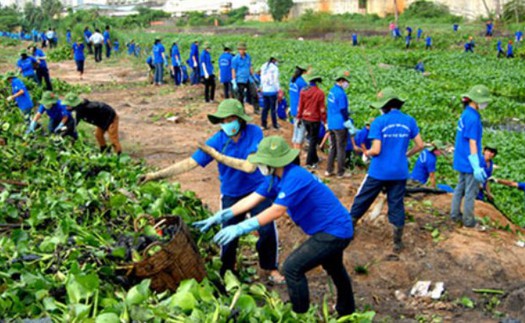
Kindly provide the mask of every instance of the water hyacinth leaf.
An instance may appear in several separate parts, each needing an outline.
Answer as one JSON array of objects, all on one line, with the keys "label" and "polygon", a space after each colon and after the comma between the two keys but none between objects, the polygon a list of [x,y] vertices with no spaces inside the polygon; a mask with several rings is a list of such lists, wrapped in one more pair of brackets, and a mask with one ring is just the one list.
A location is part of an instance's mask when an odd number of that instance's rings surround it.
[{"label": "water hyacinth leaf", "polygon": [[119,317],[117,314],[113,313],[102,313],[104,314],[99,314],[96,318],[95,323],[119,323],[120,321]]},{"label": "water hyacinth leaf", "polygon": [[144,280],[140,283],[141,284],[135,286],[130,289],[126,295],[125,303],[128,305],[135,305],[139,304],[143,302],[149,297],[150,293],[149,287],[151,281],[148,279]]},{"label": "water hyacinth leaf", "polygon": [[255,301],[251,296],[247,295],[241,295],[238,300],[235,306],[242,310],[243,315],[244,314],[248,314],[252,312],[257,306]]},{"label": "water hyacinth leaf", "polygon": [[196,307],[197,303],[196,299],[190,291],[185,290],[183,291],[179,291],[174,295],[173,295],[171,304],[176,307],[178,307],[184,311],[184,312],[188,313],[190,312]]},{"label": "water hyacinth leaf", "polygon": [[95,274],[78,274],[76,275],[71,275],[68,280],[66,287],[67,294],[71,303],[78,303],[82,300],[92,296],[95,291],[99,288],[99,277]]},{"label": "water hyacinth leaf", "polygon": [[230,271],[227,271],[224,278],[225,286],[225,287],[228,292],[230,292],[235,289],[240,288],[241,285],[239,281],[235,275]]}]

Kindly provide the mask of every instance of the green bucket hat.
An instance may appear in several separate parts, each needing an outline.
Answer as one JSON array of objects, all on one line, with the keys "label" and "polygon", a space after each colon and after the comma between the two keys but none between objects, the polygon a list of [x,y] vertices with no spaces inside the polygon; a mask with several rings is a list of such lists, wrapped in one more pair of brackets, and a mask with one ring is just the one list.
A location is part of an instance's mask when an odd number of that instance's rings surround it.
[{"label": "green bucket hat", "polygon": [[490,97],[490,92],[488,88],[486,86],[482,85],[474,85],[467,93],[460,95],[463,97],[469,98],[471,100],[479,104],[480,103],[489,103],[493,100]]},{"label": "green bucket hat", "polygon": [[196,42],[200,43],[202,41],[200,40],[202,39],[198,38],[194,40],[194,44]]},{"label": "green bucket hat", "polygon": [[401,106],[405,101],[405,100],[399,97],[393,88],[389,87],[388,87],[380,91],[377,95],[377,101],[370,104],[371,107],[376,109],[380,109],[382,108],[391,101],[395,100],[401,103]]},{"label": "green bucket hat", "polygon": [[205,41],[207,42],[204,42],[203,47],[206,49],[211,49],[212,47],[210,42],[209,41]]},{"label": "green bucket hat", "polygon": [[17,74],[16,73],[12,71],[9,71],[5,73],[2,78],[5,81],[9,80],[8,79],[17,77]]},{"label": "green bucket hat", "polygon": [[342,70],[337,71],[335,81],[337,81],[341,79],[348,81],[350,80],[350,72],[348,70],[342,69]]},{"label": "green bucket hat", "polygon": [[62,102],[65,105],[73,108],[81,104],[83,101],[79,96],[74,93],[71,92],[67,94]]},{"label": "green bucket hat", "polygon": [[432,147],[433,145],[433,150],[436,149],[442,151],[446,148],[445,144],[440,140],[435,140],[431,142]]},{"label": "green bucket hat", "polygon": [[309,82],[313,82],[312,81],[317,79],[321,81],[322,81],[322,77],[318,74],[317,70],[313,69],[311,70],[310,70],[306,76],[306,80]]},{"label": "green bucket hat", "polygon": [[178,44],[180,41],[180,39],[179,38],[175,38],[172,43],[174,44]]},{"label": "green bucket hat", "polygon": [[365,124],[366,125],[371,125],[371,123],[376,119],[374,118],[369,118]]},{"label": "green bucket hat", "polygon": [[270,136],[265,138],[259,143],[257,153],[248,156],[247,160],[254,164],[261,164],[276,168],[277,167],[283,167],[291,163],[296,159],[300,152],[298,149],[292,149],[282,136]]},{"label": "green bucket hat", "polygon": [[228,43],[224,43],[226,44],[222,44],[223,49],[227,50],[226,49],[232,50],[230,49],[232,49],[232,45]]},{"label": "green bucket hat", "polygon": [[58,100],[58,96],[54,93],[50,91],[45,91],[42,96],[40,103],[45,106],[45,107],[54,105]]},{"label": "green bucket hat", "polygon": [[299,69],[303,71],[307,71],[308,69],[307,64],[300,64],[296,65],[296,68]]},{"label": "green bucket hat", "polygon": [[22,55],[28,55],[28,53],[26,49],[22,49],[22,51],[21,49],[19,53],[20,57]]},{"label": "green bucket hat", "polygon": [[247,48],[247,46],[245,42],[239,42],[237,46],[237,49],[242,49],[246,50]]},{"label": "green bucket hat", "polygon": [[249,122],[253,119],[244,112],[244,108],[240,102],[236,99],[226,99],[219,104],[217,112],[213,114],[208,114],[208,119],[212,124],[216,124],[220,123],[224,119],[231,116],[236,116],[247,122]]},{"label": "green bucket hat", "polygon": [[272,58],[279,61],[280,59],[280,55],[277,53],[275,52],[271,54],[270,57],[271,58]]}]

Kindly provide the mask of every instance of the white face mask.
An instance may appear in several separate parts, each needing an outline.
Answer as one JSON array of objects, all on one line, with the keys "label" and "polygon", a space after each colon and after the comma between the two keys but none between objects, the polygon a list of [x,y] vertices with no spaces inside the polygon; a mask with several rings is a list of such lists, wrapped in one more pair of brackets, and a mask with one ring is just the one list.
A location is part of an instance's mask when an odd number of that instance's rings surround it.
[{"label": "white face mask", "polygon": [[345,81],[344,81],[342,85],[343,90],[344,89],[348,89],[349,87],[349,82]]},{"label": "white face mask", "polygon": [[488,105],[488,102],[484,103],[482,103],[478,104],[478,106],[480,110],[484,110]]},{"label": "white face mask", "polygon": [[273,168],[266,165],[257,165],[257,167],[263,176],[268,176],[272,174],[274,170]]}]

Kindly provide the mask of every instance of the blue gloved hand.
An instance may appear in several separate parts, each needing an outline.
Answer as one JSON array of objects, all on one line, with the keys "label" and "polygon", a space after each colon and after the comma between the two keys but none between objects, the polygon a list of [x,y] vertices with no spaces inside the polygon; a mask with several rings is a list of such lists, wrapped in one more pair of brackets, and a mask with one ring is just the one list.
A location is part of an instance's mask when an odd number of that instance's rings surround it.
[{"label": "blue gloved hand", "polygon": [[349,119],[348,120],[344,122],[344,126],[348,131],[350,135],[350,136],[354,136],[356,133],[356,128],[355,128],[353,120]]},{"label": "blue gloved hand", "polygon": [[202,232],[206,232],[207,231],[214,225],[223,223],[234,217],[234,215],[231,209],[232,208],[229,208],[219,211],[212,216],[204,220],[195,222],[192,225],[197,228]]},{"label": "blue gloved hand", "polygon": [[238,89],[237,81],[236,80],[232,80],[232,87],[234,91],[237,91]]},{"label": "blue gloved hand", "polygon": [[473,169],[473,173],[475,180],[481,183],[484,183],[487,178],[487,176],[484,169],[480,166],[479,156],[476,154],[472,154],[468,156],[469,161]]},{"label": "blue gloved hand", "polygon": [[36,121],[31,121],[31,122],[27,131],[26,130],[26,134],[27,134],[31,133],[35,131],[36,125],[37,124]]},{"label": "blue gloved hand", "polygon": [[226,245],[235,239],[239,237],[252,231],[257,230],[260,226],[257,217],[252,217],[236,225],[227,226],[218,232],[213,239],[213,241],[222,246]]},{"label": "blue gloved hand", "polygon": [[64,123],[62,122],[60,122],[58,126],[54,129],[54,133],[58,133],[61,129],[63,126],[64,128]]}]

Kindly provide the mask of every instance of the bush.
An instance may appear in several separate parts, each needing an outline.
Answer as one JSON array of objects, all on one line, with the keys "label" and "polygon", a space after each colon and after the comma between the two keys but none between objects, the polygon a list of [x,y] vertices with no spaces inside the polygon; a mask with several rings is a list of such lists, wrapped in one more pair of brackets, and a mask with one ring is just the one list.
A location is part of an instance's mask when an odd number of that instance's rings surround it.
[{"label": "bush", "polygon": [[428,1],[418,0],[410,5],[407,10],[403,11],[402,17],[406,19],[415,18],[429,19],[450,22],[460,22],[463,18],[451,14],[448,7],[446,5]]}]

